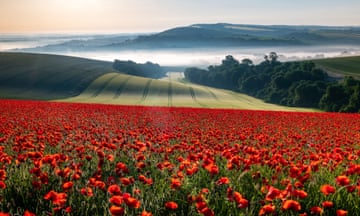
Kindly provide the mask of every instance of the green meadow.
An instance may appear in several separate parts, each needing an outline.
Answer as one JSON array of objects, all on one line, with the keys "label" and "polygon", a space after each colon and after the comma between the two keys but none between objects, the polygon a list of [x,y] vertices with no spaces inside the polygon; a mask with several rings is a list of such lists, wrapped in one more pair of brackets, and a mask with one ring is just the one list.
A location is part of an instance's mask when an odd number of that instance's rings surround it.
[{"label": "green meadow", "polygon": [[[123,74],[112,69],[112,62],[98,61],[81,58],[53,55],[16,53],[0,53],[0,98],[31,99],[87,103],[157,106],[192,107],[225,108],[263,110],[304,111],[315,111],[310,109],[287,107],[266,103],[261,100],[240,93],[197,85],[185,81],[179,72],[169,73],[167,77],[160,79],[153,79]],[[332,72],[344,75],[358,75],[360,57],[341,58],[317,60],[314,62]]]},{"label": "green meadow", "polygon": [[160,80],[126,75],[119,73],[108,73],[99,77],[95,80],[78,96],[61,100],[59,101],[73,102],[96,103],[111,104],[134,105],[157,106],[192,107],[217,108],[232,108],[241,109],[264,110],[296,110],[307,111],[308,109],[283,107],[281,106],[265,103],[261,100],[242,94],[230,91],[202,86],[184,82],[171,72],[168,77]]},{"label": "green meadow", "polygon": [[0,98],[35,99],[47,100],[52,99],[66,98],[78,95],[94,80],[98,77],[112,70],[112,63],[108,62],[92,60],[82,58],[54,55],[19,53],[0,52]]},{"label": "green meadow", "polygon": [[330,58],[314,60],[312,61],[315,63],[320,67],[331,73],[337,74],[343,76],[352,76],[355,78],[360,79],[360,56],[351,56],[353,57],[348,57]]}]

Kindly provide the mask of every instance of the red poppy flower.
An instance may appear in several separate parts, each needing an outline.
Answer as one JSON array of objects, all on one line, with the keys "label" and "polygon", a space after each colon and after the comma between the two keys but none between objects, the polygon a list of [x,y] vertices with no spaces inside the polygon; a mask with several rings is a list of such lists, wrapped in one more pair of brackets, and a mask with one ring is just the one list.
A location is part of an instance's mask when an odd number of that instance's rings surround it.
[{"label": "red poppy flower", "polygon": [[205,216],[214,216],[215,215],[213,211],[209,208],[207,207],[202,208],[200,211],[199,209],[199,213],[200,213]]},{"label": "red poppy flower", "polygon": [[124,177],[120,178],[121,183],[125,186],[127,186],[133,183],[132,179],[130,178],[129,178]]},{"label": "red poppy flower", "polygon": [[259,212],[259,216],[261,216],[274,213],[276,208],[273,204],[268,204],[266,205],[265,205],[261,208]]},{"label": "red poppy flower", "polygon": [[338,210],[336,210],[336,215],[339,216],[347,216],[348,215],[348,211],[340,209]]},{"label": "red poppy flower", "polygon": [[25,210],[24,215],[22,216],[35,216],[37,215],[28,210]]},{"label": "red poppy flower", "polygon": [[230,182],[229,178],[227,177],[222,177],[215,183],[218,185],[229,184]]},{"label": "red poppy flower", "polygon": [[109,210],[111,211],[109,212],[113,215],[111,216],[120,216],[124,215],[125,211],[125,209],[121,207],[117,206],[111,206]]},{"label": "red poppy flower", "polygon": [[136,166],[138,169],[142,169],[146,167],[146,165],[143,161],[139,161],[141,162],[136,163]]},{"label": "red poppy flower", "polygon": [[6,188],[6,184],[2,181],[0,181],[0,189],[5,189]]},{"label": "red poppy flower", "polygon": [[111,185],[108,187],[108,192],[112,195],[119,195],[121,194],[121,190],[119,186],[115,184]]},{"label": "red poppy flower", "polygon": [[134,198],[130,196],[124,196],[123,198],[127,206],[132,207],[130,208],[135,208],[135,209],[139,208],[141,204],[140,201],[135,198]]},{"label": "red poppy flower", "polygon": [[278,189],[272,186],[270,186],[266,195],[266,198],[265,199],[269,201],[273,201],[272,200],[277,198],[281,198],[281,191]]},{"label": "red poppy flower", "polygon": [[307,197],[308,196],[307,192],[306,192],[303,190],[294,190],[293,192],[293,196],[298,198],[303,199]]},{"label": "red poppy flower", "polygon": [[58,193],[52,190],[51,191],[47,193],[44,197],[45,200],[51,200],[54,205],[58,205],[61,206],[65,204],[66,202],[67,194],[63,193]]},{"label": "red poppy flower", "polygon": [[94,184],[94,186],[103,190],[105,189],[106,184],[102,181],[95,181]]},{"label": "red poppy flower", "polygon": [[238,208],[244,208],[248,207],[249,203],[247,199],[242,198],[242,199],[239,200],[239,202],[237,202],[238,206]]},{"label": "red poppy flower", "polygon": [[6,171],[4,169],[0,169],[0,180],[5,180],[6,178]]},{"label": "red poppy flower", "polygon": [[323,185],[322,185],[320,189],[320,190],[324,195],[328,195],[334,193],[335,193],[336,189],[332,186],[327,184]]},{"label": "red poppy flower", "polygon": [[166,208],[172,210],[176,210],[178,208],[178,204],[176,202],[170,201],[168,202],[166,202],[165,205]]},{"label": "red poppy flower", "polygon": [[322,201],[322,206],[325,208],[332,208],[334,205],[332,201],[324,201],[323,203]]},{"label": "red poppy flower", "polygon": [[196,209],[200,211],[201,210],[206,207],[207,207],[206,201],[205,203],[203,200],[198,200],[200,201],[197,201],[195,205],[196,205]]},{"label": "red poppy flower", "polygon": [[216,164],[212,163],[209,164],[204,167],[211,175],[215,175],[218,174],[219,170],[219,169]]},{"label": "red poppy flower", "polygon": [[152,213],[150,212],[145,211],[147,210],[143,210],[140,216],[152,216]]},{"label": "red poppy flower", "polygon": [[83,187],[80,191],[81,194],[86,196],[91,197],[94,195],[93,192],[92,188],[88,187],[84,188]]},{"label": "red poppy flower", "polygon": [[350,180],[347,176],[343,175],[339,175],[341,176],[337,176],[336,179],[337,184],[341,186],[345,186],[350,184]]},{"label": "red poppy flower", "polygon": [[315,207],[310,208],[310,213],[314,215],[321,215],[324,211],[321,207],[317,206],[313,206]]},{"label": "red poppy flower", "polygon": [[73,182],[69,181],[70,182],[65,182],[62,187],[64,191],[70,190],[73,186]]},{"label": "red poppy flower", "polygon": [[171,183],[170,187],[173,189],[176,189],[181,187],[181,181],[177,178],[171,178]]},{"label": "red poppy flower", "polygon": [[299,211],[301,210],[301,206],[300,203],[294,200],[285,200],[282,205],[282,209],[286,210],[290,210]]},{"label": "red poppy flower", "polygon": [[110,203],[115,205],[120,206],[123,202],[123,197],[118,195],[114,195],[116,196],[112,196],[109,200]]}]

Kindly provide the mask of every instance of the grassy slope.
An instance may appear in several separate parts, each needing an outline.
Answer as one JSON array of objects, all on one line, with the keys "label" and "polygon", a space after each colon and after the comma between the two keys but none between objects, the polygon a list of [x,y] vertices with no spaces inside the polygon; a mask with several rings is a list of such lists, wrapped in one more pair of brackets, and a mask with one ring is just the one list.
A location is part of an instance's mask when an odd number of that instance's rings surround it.
[{"label": "grassy slope", "polygon": [[158,80],[126,75],[118,73],[109,73],[111,70],[111,62],[96,61],[87,59],[52,55],[31,54],[19,53],[0,53],[0,98],[44,99],[91,103],[125,104],[142,105],[198,107],[229,108],[270,110],[307,110],[279,106],[265,103],[262,101],[245,95],[223,90],[196,85],[190,83],[180,82],[178,77],[172,75],[162,80]]},{"label": "grassy slope", "polygon": [[264,103],[263,101],[245,95],[223,90],[187,83],[180,82],[177,77],[170,76],[166,79],[161,80],[157,80],[114,73],[109,73],[100,77],[90,84],[88,88],[83,93],[76,97],[69,98],[61,101],[95,103],[118,104],[149,105],[158,106],[200,107],[221,108],[231,108],[246,109],[261,110],[310,111],[309,109],[294,108],[284,107],[276,105]]},{"label": "grassy slope", "polygon": [[329,58],[325,59],[313,60],[314,64],[315,63],[322,68],[332,73],[348,76],[352,76],[358,79],[360,79],[360,56],[352,56],[354,57],[349,57]]},{"label": "grassy slope", "polygon": [[52,55],[17,53],[0,53],[0,97],[34,99],[45,99],[66,98],[80,94],[93,80],[111,70],[112,64],[111,62],[96,61],[80,58]]}]

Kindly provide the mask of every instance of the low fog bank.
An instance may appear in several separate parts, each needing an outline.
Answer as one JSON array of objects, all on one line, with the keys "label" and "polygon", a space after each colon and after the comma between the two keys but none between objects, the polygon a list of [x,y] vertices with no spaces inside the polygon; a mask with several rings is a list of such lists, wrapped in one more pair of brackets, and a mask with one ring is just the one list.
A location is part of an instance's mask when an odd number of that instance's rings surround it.
[{"label": "low fog bank", "polygon": [[228,55],[232,55],[235,59],[241,60],[245,58],[249,58],[256,64],[264,60],[264,55],[273,52],[277,53],[280,61],[289,61],[324,58],[345,56],[360,55],[360,47],[345,47],[335,46],[333,47],[286,47],[244,48],[240,48],[224,49],[226,48],[210,49],[199,48],[193,49],[178,49],[156,50],[139,50],[111,52],[102,51],[96,52],[64,52],[59,54],[83,57],[93,59],[109,61],[114,61],[115,59],[124,60],[131,60],[140,63],[144,63],[148,61],[159,64],[163,66],[188,66],[206,67],[210,65],[219,64]]},{"label": "low fog bank", "polygon": [[249,58],[256,64],[264,60],[264,55],[273,52],[277,53],[280,61],[288,61],[310,59],[333,57],[343,56],[360,55],[360,46],[304,46],[260,47],[208,48],[176,48],[172,49],[120,50],[108,49],[110,50],[80,51],[73,51],[77,49],[66,49],[66,45],[72,45],[76,42],[79,47],[78,41],[91,41],[91,46],[100,46],[110,41],[122,41],[135,36],[130,34],[114,35],[48,35],[44,34],[40,35],[0,35],[0,51],[31,52],[20,49],[57,44],[64,44],[64,50],[43,52],[40,53],[56,54],[81,57],[99,60],[112,61],[116,59],[123,60],[131,60],[140,63],[151,62],[160,64],[162,66],[173,66],[187,67],[191,66],[206,67],[210,65],[219,64],[228,55],[232,55],[235,59],[241,60],[245,58]]}]

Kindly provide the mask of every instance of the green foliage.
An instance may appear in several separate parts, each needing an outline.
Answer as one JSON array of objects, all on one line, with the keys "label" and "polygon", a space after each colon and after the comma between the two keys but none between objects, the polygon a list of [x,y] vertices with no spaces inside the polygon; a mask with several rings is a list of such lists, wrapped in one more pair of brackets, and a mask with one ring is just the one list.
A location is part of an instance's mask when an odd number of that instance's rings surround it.
[{"label": "green foliage", "polygon": [[[360,108],[360,81],[357,80],[350,76],[345,78],[342,82],[338,83],[330,82],[331,79],[325,71],[317,67],[319,61],[313,62],[308,61],[300,62],[288,62],[282,63],[278,61],[278,56],[274,51],[269,54],[264,56],[264,61],[257,65],[253,65],[250,59],[245,59],[240,62],[235,59],[231,56],[226,56],[221,65],[209,66],[207,70],[195,68],[188,68],[185,72],[185,78],[192,82],[205,85],[242,92],[255,97],[262,99],[266,102],[295,107],[319,108],[326,111],[337,112],[359,112]],[[338,58],[333,60],[337,62]]]},{"label": "green foliage", "polygon": [[321,99],[320,104],[320,108],[327,111],[338,112],[338,111],[343,112],[359,112],[360,108],[360,81],[356,80],[352,77],[345,77],[345,79],[340,83],[335,84],[328,86],[324,95]]},{"label": "green foliage", "polygon": [[127,61],[115,60],[113,66],[113,68],[121,72],[131,75],[146,77],[153,78],[160,78],[165,76],[165,72],[160,66],[160,65],[152,63],[153,62],[147,62],[143,64],[136,63],[132,61]]},{"label": "green foliage", "polygon": [[185,77],[192,82],[205,85],[232,90],[238,91],[260,98],[268,102],[289,106],[308,107],[318,107],[318,103],[325,92],[327,85],[328,75],[323,70],[316,68],[315,64],[311,62],[292,62],[282,63],[278,61],[278,56],[274,51],[269,54],[264,56],[264,61],[257,65],[253,65],[252,62],[247,59],[242,60],[241,63],[231,56],[226,56],[221,65],[213,66],[209,66],[207,70],[195,68],[188,68],[185,72]]}]

